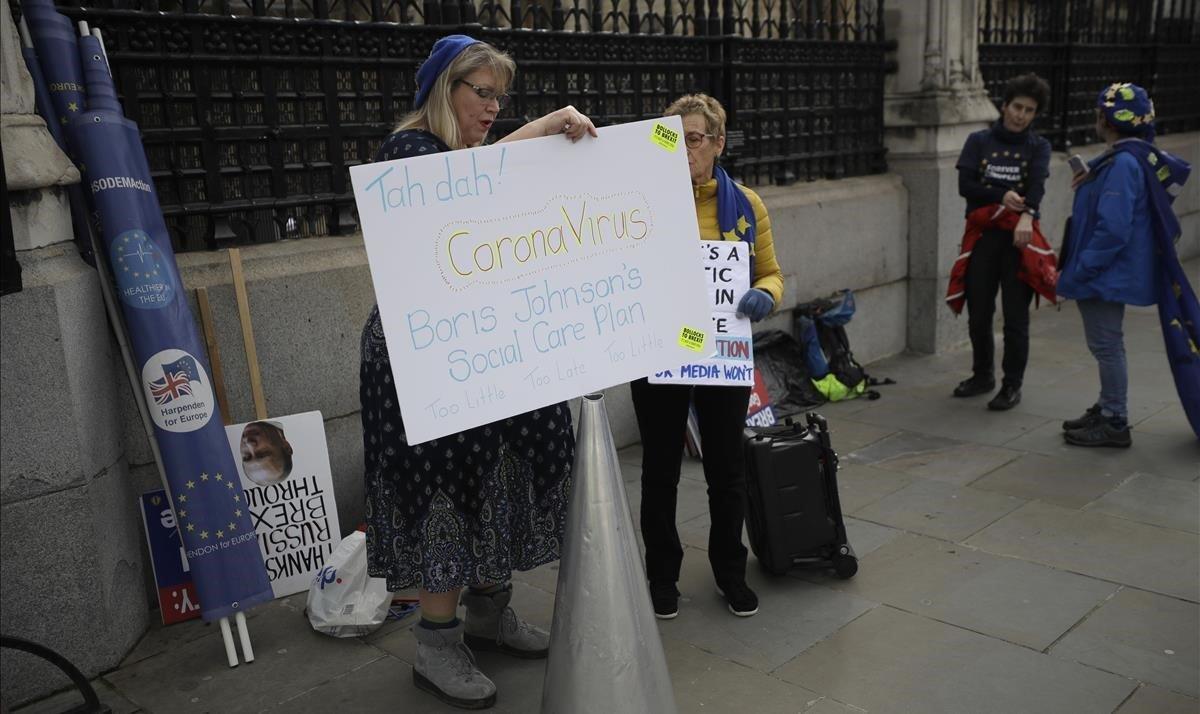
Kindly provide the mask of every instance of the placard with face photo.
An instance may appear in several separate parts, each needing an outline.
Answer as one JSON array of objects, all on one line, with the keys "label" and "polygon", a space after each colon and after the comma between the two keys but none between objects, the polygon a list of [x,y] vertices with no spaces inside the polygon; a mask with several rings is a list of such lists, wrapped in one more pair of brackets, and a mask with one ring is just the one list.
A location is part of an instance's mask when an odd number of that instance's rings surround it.
[{"label": "placard with face photo", "polygon": [[227,426],[227,437],[236,460],[245,494],[245,508],[251,518],[275,597],[280,597],[307,590],[313,578],[341,538],[322,413],[315,411]]}]

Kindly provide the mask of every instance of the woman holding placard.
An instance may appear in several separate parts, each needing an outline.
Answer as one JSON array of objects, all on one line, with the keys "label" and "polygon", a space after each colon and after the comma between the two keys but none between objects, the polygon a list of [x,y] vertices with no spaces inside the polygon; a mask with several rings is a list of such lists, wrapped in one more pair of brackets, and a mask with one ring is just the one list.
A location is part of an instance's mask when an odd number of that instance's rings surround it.
[{"label": "woman holding placard", "polygon": [[[651,383],[641,378],[630,385],[643,448],[641,526],[646,552],[646,568],[656,617],[669,620],[678,614],[678,580],[684,552],[676,528],[676,502],[689,405],[694,402],[700,432],[711,519],[708,554],[717,587],[733,614],[746,617],[757,613],[758,598],[745,582],[747,551],[741,540],[746,504],[742,450],[743,432],[751,388],[738,386],[697,386]],[[681,97],[666,110],[665,116],[681,115],[701,240],[740,240],[749,244],[751,260],[751,288],[739,300],[737,312],[756,322],[768,316],[783,297],[783,277],[774,253],[770,222],[765,206],[755,192],[734,182],[716,162],[725,145],[725,112],[719,101],[702,93]]]},{"label": "woman holding placard", "polygon": [[[414,630],[418,642],[413,683],[450,704],[467,708],[486,708],[495,701],[495,684],[477,669],[471,648],[498,650],[521,658],[544,658],[548,651],[549,634],[519,619],[510,606],[512,570],[528,570],[559,558],[567,510],[574,445],[571,415],[565,402],[421,444],[407,443],[378,308],[373,309],[363,333],[360,393],[364,434],[368,565],[371,576],[386,578],[391,591],[417,587],[423,617]],[[383,161],[480,146],[509,97],[506,93],[516,69],[511,58],[487,44],[462,35],[440,38],[418,72],[414,109],[381,145],[374,159]],[[572,141],[597,134],[592,121],[569,105],[526,125],[500,141],[562,134]],[[457,616],[460,593],[467,615],[461,622]]]}]

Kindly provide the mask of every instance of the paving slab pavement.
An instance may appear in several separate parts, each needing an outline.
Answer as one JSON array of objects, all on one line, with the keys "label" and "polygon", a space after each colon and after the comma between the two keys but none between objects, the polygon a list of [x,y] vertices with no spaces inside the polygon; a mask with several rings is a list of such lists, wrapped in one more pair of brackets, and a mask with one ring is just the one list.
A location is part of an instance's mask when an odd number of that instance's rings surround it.
[{"label": "paving slab pavement", "polygon": [[1197,646],[1196,635],[1200,630],[1196,608],[1183,601],[1131,588],[1122,588],[1048,651],[1053,656],[1090,665],[1111,672],[1119,672],[1193,697],[1200,696],[1200,682],[1197,677],[1200,667],[1200,650]]},{"label": "paving slab pavement", "polygon": [[967,712],[986,714],[1089,712],[1114,711],[1138,686],[1129,678],[1054,658],[1033,650],[883,605],[844,626],[835,635],[798,655],[795,659],[774,672],[781,678],[867,712]]},{"label": "paving slab pavement", "polygon": [[[858,575],[848,581],[828,580],[829,587],[916,614],[1039,651],[1047,649],[1096,608],[1119,591],[1120,586],[1020,560],[996,556],[958,544],[908,533],[896,538],[862,558]],[[912,578],[911,573],[921,573],[921,578]]]},{"label": "paving slab pavement", "polygon": [[1086,509],[1147,524],[1193,533],[1200,533],[1200,484],[1161,478],[1146,474],[1138,473],[1104,496],[1086,505]]},{"label": "paving slab pavement", "polygon": [[[821,571],[796,571],[779,579],[762,573],[751,556],[749,582],[760,594],[760,613],[748,619],[733,618],[714,591],[705,551],[709,513],[700,463],[686,459],[677,514],[685,549],[680,617],[658,623],[680,712],[914,713],[1115,712],[1122,714],[1196,714],[1200,709],[1200,451],[1173,393],[1154,310],[1130,309],[1126,319],[1134,445],[1129,450],[1088,450],[1063,444],[1059,424],[1091,404],[1099,387],[1074,306],[1069,304],[1033,313],[1030,368],[1022,403],[1010,413],[988,413],[985,398],[953,399],[949,393],[970,367],[966,350],[933,356],[897,355],[869,366],[871,374],[896,378],[880,400],[823,405],[842,459],[841,491],[851,543],[861,558],[859,575],[847,582]],[[339,640],[312,633],[302,615],[304,597],[298,594],[249,613],[258,661],[230,670],[225,664],[218,630],[198,622],[152,628],[118,668],[94,681],[114,712],[454,712],[411,686],[412,620],[390,622],[368,637]],[[500,688],[496,712],[538,712],[545,665],[482,653],[478,659]],[[527,618],[544,626],[552,619],[558,569],[554,563],[516,576],[514,603]],[[622,475],[635,519],[639,504],[640,449],[620,452]],[[18,709],[23,714],[62,711],[72,697],[64,694]]]},{"label": "paving slab pavement", "polygon": [[996,554],[1019,558],[1184,599],[1194,603],[1200,598],[1200,575],[1197,559],[1197,539],[1195,534],[1148,525],[1089,511],[1078,511],[1032,501],[963,542],[968,545]]}]

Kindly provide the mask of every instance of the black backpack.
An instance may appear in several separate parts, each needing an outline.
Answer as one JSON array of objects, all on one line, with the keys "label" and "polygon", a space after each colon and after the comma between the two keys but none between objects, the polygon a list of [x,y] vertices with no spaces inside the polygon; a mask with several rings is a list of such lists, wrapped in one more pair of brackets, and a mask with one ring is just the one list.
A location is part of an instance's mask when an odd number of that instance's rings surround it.
[{"label": "black backpack", "polygon": [[852,389],[869,378],[865,370],[856,360],[850,347],[845,327],[841,325],[832,326],[817,320],[816,328],[821,347],[827,359],[830,370],[841,383]]},{"label": "black backpack", "polygon": [[856,310],[853,292],[849,290],[841,290],[829,297],[814,300],[796,307],[794,329],[798,335],[803,333],[803,323],[807,322],[815,327],[816,336],[830,373],[853,394],[871,399],[879,399],[880,393],[866,387],[896,383],[889,378],[881,379],[872,378],[854,357],[844,325],[850,320]]}]

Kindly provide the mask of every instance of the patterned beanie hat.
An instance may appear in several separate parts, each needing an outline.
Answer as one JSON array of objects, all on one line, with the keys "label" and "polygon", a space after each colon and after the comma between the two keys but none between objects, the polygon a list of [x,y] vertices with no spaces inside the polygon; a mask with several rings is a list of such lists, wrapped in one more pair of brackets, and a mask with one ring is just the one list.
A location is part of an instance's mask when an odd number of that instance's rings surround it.
[{"label": "patterned beanie hat", "polygon": [[1155,115],[1153,103],[1144,88],[1132,83],[1115,83],[1100,92],[1096,105],[1102,112],[1108,122],[1122,134],[1137,136],[1148,139],[1153,137]]}]

